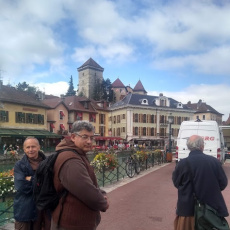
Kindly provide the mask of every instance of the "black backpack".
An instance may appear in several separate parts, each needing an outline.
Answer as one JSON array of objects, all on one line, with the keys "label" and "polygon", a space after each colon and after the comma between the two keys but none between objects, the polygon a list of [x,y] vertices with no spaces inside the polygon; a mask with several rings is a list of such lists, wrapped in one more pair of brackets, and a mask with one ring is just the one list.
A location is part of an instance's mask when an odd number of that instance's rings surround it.
[{"label": "black backpack", "polygon": [[57,206],[59,202],[59,199],[62,198],[62,205],[63,203],[65,198],[68,192],[69,191],[65,190],[60,194],[58,193],[57,192],[54,186],[53,179],[53,168],[58,155],[60,153],[64,151],[72,151],[76,153],[77,152],[71,149],[62,149],[64,150],[60,150],[53,154],[49,156],[39,164],[39,166],[36,171],[34,178],[34,180],[33,195],[36,206],[38,210],[49,210],[53,211]]}]

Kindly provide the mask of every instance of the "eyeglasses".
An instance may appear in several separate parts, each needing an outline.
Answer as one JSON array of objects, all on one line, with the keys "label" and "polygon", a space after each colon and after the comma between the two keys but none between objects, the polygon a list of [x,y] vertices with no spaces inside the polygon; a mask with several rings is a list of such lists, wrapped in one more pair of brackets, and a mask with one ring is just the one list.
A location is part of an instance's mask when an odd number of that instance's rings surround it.
[{"label": "eyeglasses", "polygon": [[76,133],[75,134],[80,137],[84,140],[87,141],[88,140],[92,141],[96,138],[94,136],[80,135]]}]

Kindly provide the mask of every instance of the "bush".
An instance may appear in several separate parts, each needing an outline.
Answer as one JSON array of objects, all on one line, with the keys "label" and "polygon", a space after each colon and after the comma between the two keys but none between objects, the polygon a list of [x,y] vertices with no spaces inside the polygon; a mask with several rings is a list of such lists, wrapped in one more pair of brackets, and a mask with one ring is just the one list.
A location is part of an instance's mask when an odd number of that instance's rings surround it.
[{"label": "bush", "polygon": [[118,162],[117,157],[115,154],[111,153],[105,154],[107,153],[98,153],[94,158],[91,164],[94,168],[96,172],[102,172],[104,167],[105,170],[113,170],[118,166]]},{"label": "bush", "polygon": [[10,194],[13,194],[15,192],[14,187],[14,171],[13,169],[5,172],[0,173],[0,197],[2,197],[6,196]]}]

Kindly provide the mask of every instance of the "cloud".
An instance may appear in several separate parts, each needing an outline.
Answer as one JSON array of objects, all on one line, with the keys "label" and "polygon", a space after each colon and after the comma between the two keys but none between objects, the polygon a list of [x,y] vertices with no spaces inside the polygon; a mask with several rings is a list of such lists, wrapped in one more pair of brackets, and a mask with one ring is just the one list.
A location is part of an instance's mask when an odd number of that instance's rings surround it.
[{"label": "cloud", "polygon": [[62,82],[48,83],[42,83],[34,84],[34,86],[39,88],[42,92],[45,92],[45,94],[50,95],[59,96],[59,98],[61,94],[65,94],[64,95],[67,93],[69,86],[68,82],[64,82],[60,81]]},{"label": "cloud", "polygon": [[186,105],[188,101],[191,101],[191,103],[197,103],[200,99],[204,102],[212,107],[217,111],[220,113],[224,114],[223,119],[224,122],[229,116],[230,112],[229,95],[230,90],[230,86],[219,84],[221,85],[206,85],[200,84],[202,85],[192,85],[186,88],[182,91],[174,92],[166,91],[160,92],[152,91],[147,93],[150,95],[159,95],[159,93],[163,93],[166,97],[170,97]]}]

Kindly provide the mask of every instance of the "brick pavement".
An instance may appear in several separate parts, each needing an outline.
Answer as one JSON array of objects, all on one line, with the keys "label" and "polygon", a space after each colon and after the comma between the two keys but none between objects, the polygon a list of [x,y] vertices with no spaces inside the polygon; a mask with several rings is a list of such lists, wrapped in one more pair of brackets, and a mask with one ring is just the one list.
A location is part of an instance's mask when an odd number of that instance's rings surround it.
[{"label": "brick pavement", "polygon": [[[175,210],[177,198],[177,191],[172,184],[171,177],[172,172],[175,166],[175,162],[171,162],[160,166],[156,166],[150,169],[131,179],[127,178],[119,182],[104,188],[107,191],[110,203],[110,208],[106,213],[102,213],[102,220],[97,230],[167,230],[173,230],[173,221],[175,217]],[[230,184],[224,191],[223,194],[229,210],[230,210]],[[224,166],[225,171],[228,178],[230,181],[230,159]],[[9,224],[1,228],[1,230],[14,230],[13,224]],[[230,217],[227,217],[228,222],[230,223]]]}]

